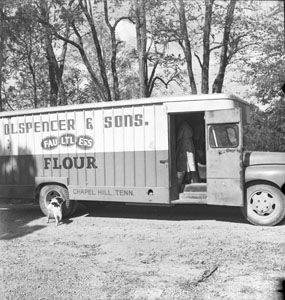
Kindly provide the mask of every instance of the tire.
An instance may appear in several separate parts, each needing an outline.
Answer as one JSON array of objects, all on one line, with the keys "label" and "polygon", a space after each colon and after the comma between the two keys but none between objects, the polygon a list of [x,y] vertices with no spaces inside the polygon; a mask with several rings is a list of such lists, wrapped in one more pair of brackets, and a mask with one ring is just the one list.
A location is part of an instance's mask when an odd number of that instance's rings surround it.
[{"label": "tire", "polygon": [[62,213],[64,217],[66,217],[70,215],[73,209],[73,202],[69,200],[69,195],[67,190],[65,187],[58,185],[46,185],[41,188],[39,195],[39,203],[42,213],[47,216],[48,212],[47,207],[50,202],[52,198],[57,196],[62,197],[65,201],[62,208]]},{"label": "tire", "polygon": [[255,225],[268,226],[272,226],[277,224],[282,221],[285,216],[285,197],[281,190],[274,186],[267,184],[255,184],[247,187],[246,194],[246,199],[242,212],[246,218],[249,222]]}]

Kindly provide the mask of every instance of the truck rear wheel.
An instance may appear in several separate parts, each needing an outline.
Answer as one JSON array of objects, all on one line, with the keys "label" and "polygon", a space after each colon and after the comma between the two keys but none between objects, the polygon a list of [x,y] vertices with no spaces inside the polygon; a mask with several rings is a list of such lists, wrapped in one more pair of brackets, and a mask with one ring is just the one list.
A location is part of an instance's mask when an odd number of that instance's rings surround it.
[{"label": "truck rear wheel", "polygon": [[45,186],[41,188],[39,196],[39,202],[41,210],[45,216],[46,214],[47,216],[48,212],[47,207],[51,200],[53,198],[57,196],[62,197],[65,201],[62,208],[62,212],[64,217],[66,217],[70,215],[73,209],[73,202],[69,200],[69,195],[67,190],[65,187],[58,185],[45,185]]},{"label": "truck rear wheel", "polygon": [[254,225],[271,226],[275,225],[282,221],[285,216],[285,197],[281,190],[271,185],[267,184],[257,184],[249,186],[246,191],[246,201],[242,210],[243,213],[247,220]]}]

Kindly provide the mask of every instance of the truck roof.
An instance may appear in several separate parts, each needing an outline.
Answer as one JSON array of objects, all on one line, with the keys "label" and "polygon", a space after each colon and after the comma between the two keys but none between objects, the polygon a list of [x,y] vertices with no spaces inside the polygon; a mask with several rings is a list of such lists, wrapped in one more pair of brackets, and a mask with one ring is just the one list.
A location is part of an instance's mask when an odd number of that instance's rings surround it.
[{"label": "truck roof", "polygon": [[70,111],[94,109],[100,109],[116,107],[134,106],[141,105],[146,105],[166,103],[173,102],[198,101],[205,102],[203,101],[220,100],[232,100],[247,105],[250,103],[232,94],[217,93],[215,94],[205,94],[180,96],[164,97],[142,98],[138,99],[122,100],[106,102],[97,102],[82,104],[77,104],[61,106],[51,107],[45,107],[33,109],[28,109],[12,111],[6,111],[0,113],[0,117],[4,117],[22,115],[30,115],[46,113],[59,112]]}]

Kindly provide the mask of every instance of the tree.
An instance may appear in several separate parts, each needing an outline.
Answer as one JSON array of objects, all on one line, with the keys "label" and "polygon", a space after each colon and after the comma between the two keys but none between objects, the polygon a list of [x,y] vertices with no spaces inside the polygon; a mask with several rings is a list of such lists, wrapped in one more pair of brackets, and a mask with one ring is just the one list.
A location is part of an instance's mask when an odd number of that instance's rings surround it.
[{"label": "tree", "polygon": [[14,103],[16,107],[25,107],[26,97],[31,100],[26,102],[36,108],[41,105],[41,99],[40,95],[41,90],[40,83],[40,77],[45,78],[47,75],[45,65],[46,61],[44,58],[45,53],[42,48],[42,31],[37,27],[37,23],[33,21],[30,22],[24,21],[20,18],[16,18],[13,23],[10,23],[11,27],[13,26],[13,35],[12,33],[13,45],[10,49],[9,61],[8,64],[11,70],[11,80],[13,77],[14,85],[9,87],[9,91],[14,93],[17,91],[22,97],[22,101],[18,101],[21,103]]},{"label": "tree", "polygon": [[236,1],[238,0],[230,0],[230,2],[227,9],[225,20],[224,30],[222,43],[221,46],[221,52],[220,57],[219,70],[213,84],[212,91],[214,93],[221,93],[222,91],[225,74],[226,68],[229,62],[230,57],[228,53],[229,44],[230,40],[231,27],[233,22],[235,6],[236,6]]},{"label": "tree", "polygon": [[8,48],[9,34],[9,25],[7,21],[7,14],[8,14],[10,9],[11,9],[10,5],[7,0],[5,2],[4,0],[0,2],[0,111],[3,111],[4,107],[4,99],[3,94],[5,79],[5,69],[8,57],[7,52]]},{"label": "tree", "polygon": [[182,59],[176,57],[171,53],[167,53],[168,48],[172,38],[167,32],[162,30],[165,19],[163,16],[165,14],[168,1],[163,0],[147,1],[138,0],[134,1],[133,18],[135,20],[136,28],[137,48],[136,50],[139,68],[140,97],[149,97],[153,94],[154,90],[162,86],[167,89],[172,82],[178,83],[179,80],[183,80],[180,70]]},{"label": "tree", "polygon": [[192,93],[193,94],[197,94],[197,89],[195,80],[194,76],[192,60],[192,50],[189,36],[187,26],[186,16],[185,9],[184,0],[179,0],[179,10],[178,8],[179,14],[180,27],[181,41],[179,38],[178,42],[182,48],[185,55],[185,59],[187,64],[187,68],[190,85]]},{"label": "tree", "polygon": [[[96,101],[106,101],[171,93],[172,82],[177,84],[181,90],[195,94],[199,91],[203,93],[214,92],[221,92],[228,74],[244,71],[244,79],[253,86],[256,97],[261,98],[263,102],[269,102],[272,95],[278,100],[284,80],[283,32],[280,21],[281,6],[274,9],[266,16],[256,12],[256,1],[185,0],[155,0],[151,1],[135,0],[124,1],[120,0],[50,0],[35,0],[28,2],[15,0],[12,4],[2,0],[0,7],[0,109],[4,109],[7,104],[17,107],[55,105]],[[120,40],[121,21],[136,29],[136,46]]]},{"label": "tree", "polygon": [[[118,75],[117,66],[117,60],[118,46],[123,43],[122,42],[122,41],[117,40],[116,33],[117,26],[118,26],[121,21],[126,20],[133,22],[130,17],[126,16],[122,16],[114,20],[113,24],[112,26],[110,19],[109,9],[108,4],[108,0],[104,0],[104,16],[105,22],[108,28],[110,33],[111,43],[112,54],[111,55],[111,67],[113,82],[113,90],[114,100],[119,100],[120,98],[120,92]],[[119,1],[115,4],[118,7],[122,6],[121,5]]]},{"label": "tree", "polygon": [[[67,43],[65,40],[63,43],[59,59],[58,61],[55,54],[55,50],[53,46],[53,35],[51,31],[47,27],[43,27],[44,42],[45,44],[46,57],[48,62],[49,75],[50,89],[50,106],[56,106],[62,104],[64,105],[67,104],[67,99],[65,93],[64,85],[62,80],[64,67],[65,63],[67,48]],[[44,0],[39,2],[38,11],[38,16],[48,24],[50,20],[51,6],[49,6],[47,1]],[[64,35],[67,38],[69,35],[69,22],[65,22]]]},{"label": "tree", "polygon": [[[87,3],[87,0],[79,0],[79,5],[86,18],[90,28],[97,55],[98,62],[103,83],[103,87],[105,91],[107,100],[110,101],[112,100],[111,95],[108,79],[106,69],[105,63],[103,58],[101,46],[99,41],[97,32],[95,24],[92,9],[93,11],[93,8],[90,0]],[[72,24],[74,31],[79,38],[78,33],[74,23],[72,23]]]},{"label": "tree", "polygon": [[[48,81],[50,85],[50,96],[44,95],[44,105],[50,105],[54,106],[60,104],[67,104],[65,95],[64,86],[62,81],[62,77],[66,53],[66,45],[63,45],[62,52],[58,61],[54,52],[59,50],[54,48],[55,44],[52,35],[46,29],[38,25],[34,17],[36,12],[40,14],[48,20],[51,7],[49,7],[45,1],[40,1],[38,6],[36,1],[32,3],[15,3],[15,7],[10,15],[5,15],[10,27],[10,38],[12,41],[10,49],[11,53],[9,60],[13,66],[13,70],[15,85],[8,90],[12,91],[16,91],[18,87],[21,91],[21,95],[32,86],[33,92],[32,91],[33,106],[37,108],[41,101],[38,95],[39,82],[42,81],[38,73],[41,72],[42,76],[47,74],[43,72],[46,68],[45,64],[41,58],[42,57],[46,58],[48,65]],[[27,96],[32,94],[26,93]]]},{"label": "tree", "polygon": [[[62,5],[62,9],[59,17],[71,26],[72,32],[69,34],[64,35],[61,28],[56,24],[44,19],[42,16],[38,16],[39,21],[47,27],[52,32],[54,36],[76,48],[80,53],[82,60],[88,71],[99,96],[99,100],[108,101],[120,99],[120,93],[117,66],[117,60],[118,46],[122,43],[116,37],[116,29],[119,23],[123,20],[129,20],[129,16],[123,16],[115,20],[112,25],[108,2],[107,0],[103,0],[103,11],[101,12],[100,1],[93,5],[91,1],[83,0],[79,0],[77,1],[71,0],[68,5]],[[109,82],[108,73],[109,62],[105,54],[109,52],[100,39],[100,33],[97,28],[101,29],[98,24],[102,19],[102,15],[110,34],[111,54],[110,63],[113,82],[113,95],[112,95]],[[87,46],[90,41],[90,35],[95,49],[96,59],[96,66],[93,65],[93,58]],[[96,18],[94,17],[95,6],[97,11]],[[105,36],[104,42],[110,43]],[[98,77],[97,72],[99,69],[100,77]],[[96,24],[95,18],[98,20]]]},{"label": "tree", "polygon": [[[252,37],[256,39],[258,43],[253,44],[246,52],[243,60],[240,61],[236,68],[242,70],[241,81],[242,84],[249,84],[251,88],[249,96],[255,99],[258,106],[253,106],[251,112],[251,122],[247,127],[245,132],[246,140],[246,146],[251,150],[278,151],[285,152],[285,115],[284,113],[285,109],[284,94],[282,87],[285,81],[285,76],[284,72],[285,66],[284,43],[284,31],[283,8],[280,4],[270,8],[268,12],[264,14],[262,26]],[[262,104],[266,104],[268,108],[258,108]],[[256,55],[249,55],[253,53]]]},{"label": "tree", "polygon": [[[285,56],[284,33],[283,7],[279,5],[272,7],[266,15],[264,15],[262,25],[260,29],[253,38],[257,40],[244,54],[244,59],[238,63],[236,69],[241,70],[241,80],[242,84],[250,84],[252,88],[250,96],[254,96],[259,103],[266,104],[270,103],[273,99],[279,99],[284,96],[281,88],[285,81],[285,75],[284,71],[285,67]],[[254,52],[254,56],[250,54]]]},{"label": "tree", "polygon": [[4,56],[6,37],[4,29],[5,27],[5,22],[3,18],[4,10],[4,5],[1,1],[0,6],[0,10],[1,14],[0,19],[0,111],[4,110],[3,109],[3,108],[2,89],[4,77],[3,76],[3,70],[5,58]]},{"label": "tree", "polygon": [[[246,2],[233,0],[223,1],[208,0],[187,2],[182,0],[172,0],[171,5],[164,12],[164,17],[160,21],[160,29],[161,33],[168,37],[172,43],[178,43],[183,51],[187,74],[189,81],[189,89],[191,93],[197,93],[200,85],[202,93],[215,92],[222,92],[227,69],[229,65],[243,58],[245,49],[258,41],[250,39],[254,34],[254,30],[260,27],[261,23],[256,16],[256,1],[250,1]],[[215,79],[213,83],[210,82],[211,77]],[[193,60],[193,56],[197,57],[197,61]],[[201,69],[201,76],[199,74],[199,66]]]},{"label": "tree", "polygon": [[252,104],[251,107],[250,120],[251,120],[250,124],[245,127],[244,135],[245,139],[244,144],[246,150],[270,151],[281,152],[285,152],[285,113],[284,115],[285,107],[285,103],[283,98],[273,101],[269,107],[265,110],[261,110],[258,106]]},{"label": "tree", "polygon": [[[111,96],[105,64],[96,28],[93,17],[93,7],[90,1],[84,0],[85,1],[80,0],[75,5],[74,0],[71,0],[67,3],[61,3],[61,10],[56,12],[59,14],[58,18],[62,20],[71,27],[72,33],[66,35],[66,30],[64,30],[59,22],[52,23],[52,22],[43,17],[43,15],[38,13],[36,15],[37,20],[51,33],[58,39],[66,43],[71,45],[77,49],[85,66],[89,73],[93,83],[99,96],[99,101],[111,101]],[[84,42],[85,35],[89,35],[90,32],[97,57],[101,78],[98,78],[97,71],[92,65],[85,47]],[[90,31],[86,32],[85,22],[87,22]],[[81,27],[83,32],[80,32]]]},{"label": "tree", "polygon": [[144,0],[134,0],[135,6],[135,22],[136,26],[137,44],[138,61],[139,69],[140,97],[146,97],[147,95],[147,55],[146,51],[147,43],[146,18],[145,0],[144,2]]},{"label": "tree", "polygon": [[201,66],[202,70],[202,77],[201,92],[207,94],[209,91],[209,75],[210,53],[210,36],[211,32],[212,16],[212,12],[213,8],[214,0],[205,0],[205,18],[203,32],[203,62]]}]

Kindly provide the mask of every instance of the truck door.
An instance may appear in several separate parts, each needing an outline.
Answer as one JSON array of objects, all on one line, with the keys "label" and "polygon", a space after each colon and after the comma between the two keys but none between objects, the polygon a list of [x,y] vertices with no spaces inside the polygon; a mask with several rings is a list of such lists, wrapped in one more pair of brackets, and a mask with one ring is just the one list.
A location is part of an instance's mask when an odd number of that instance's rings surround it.
[{"label": "truck door", "polygon": [[243,147],[242,140],[242,127],[241,108],[235,108],[233,109],[211,111],[207,111],[205,115],[206,127],[207,175],[207,184],[208,204],[232,206],[243,206],[243,177],[242,152]]}]

